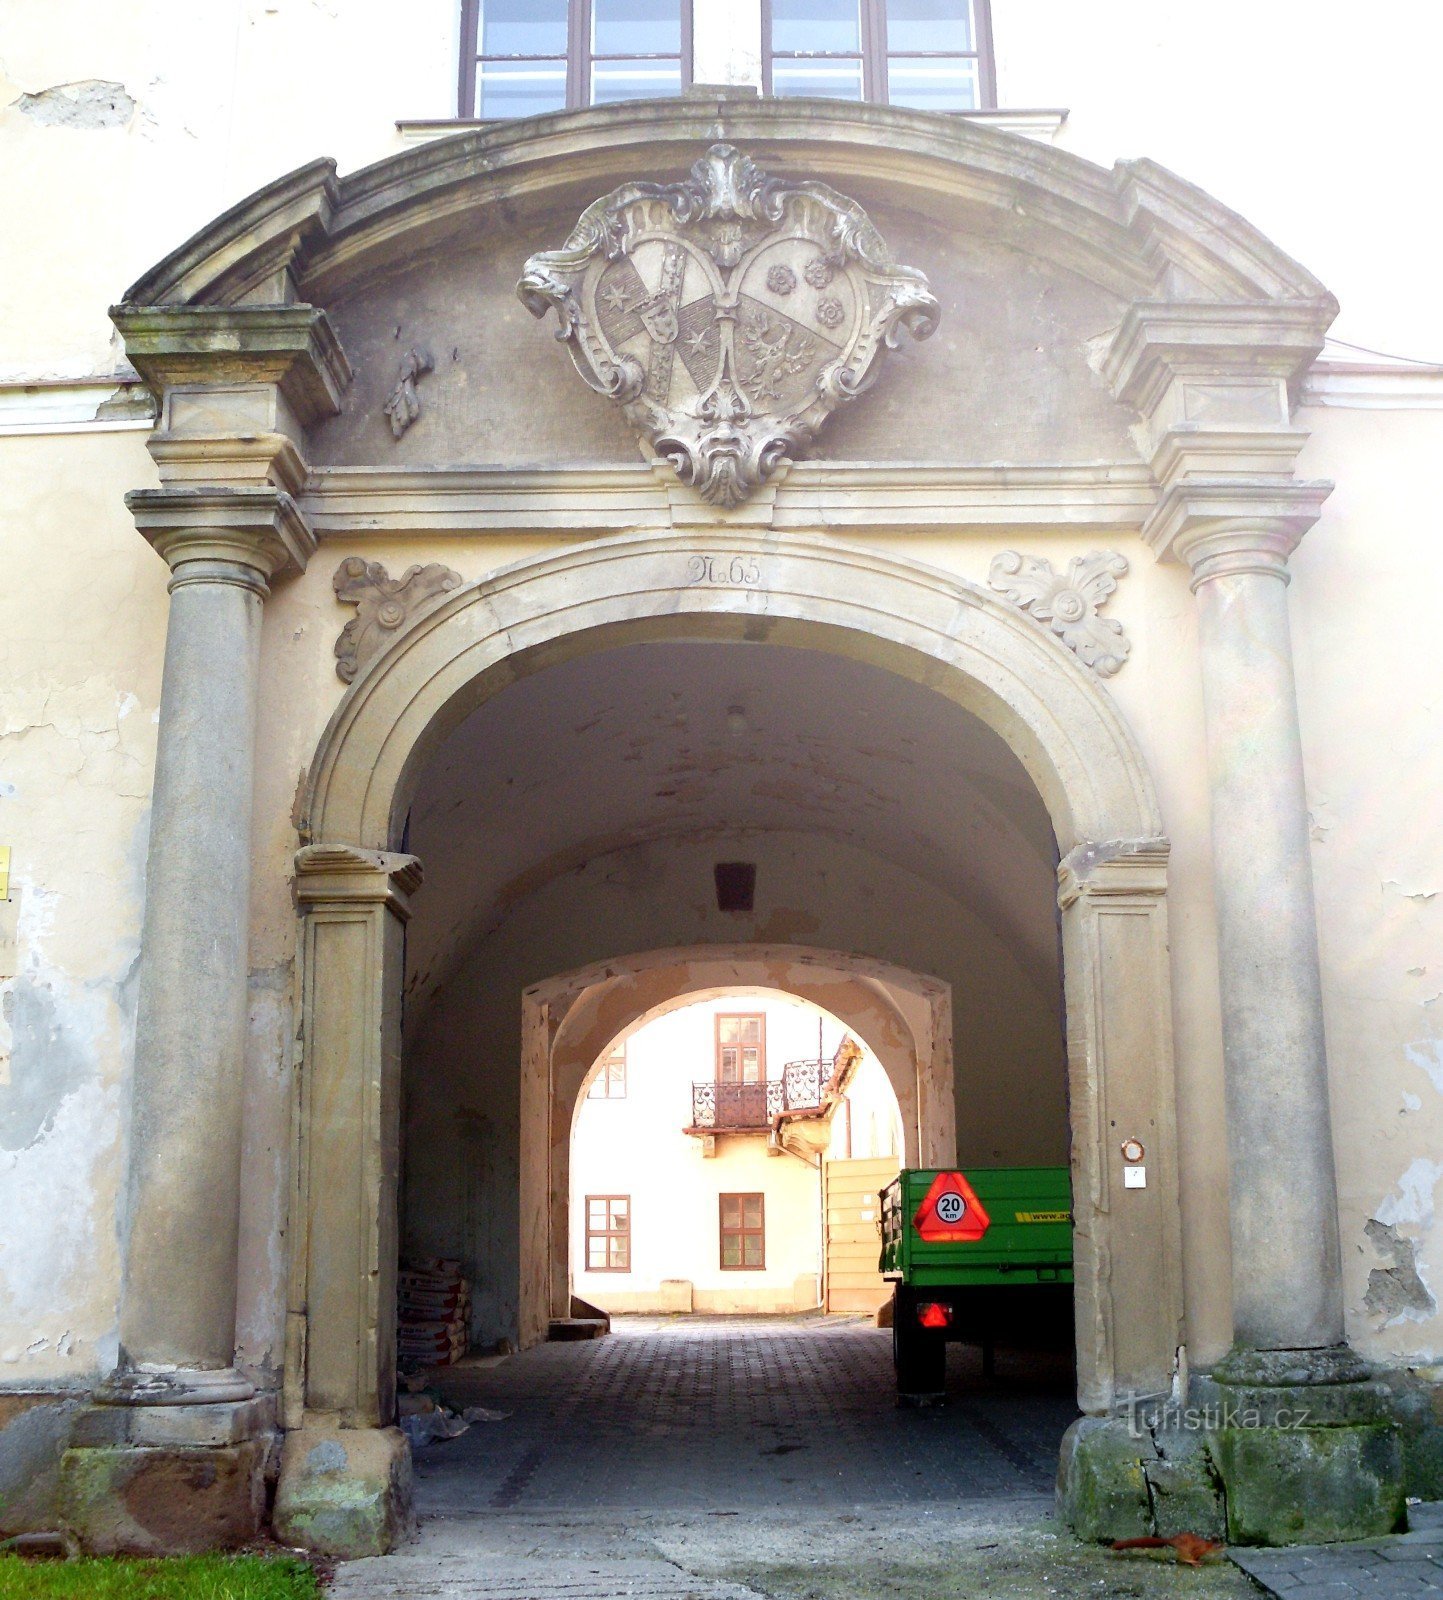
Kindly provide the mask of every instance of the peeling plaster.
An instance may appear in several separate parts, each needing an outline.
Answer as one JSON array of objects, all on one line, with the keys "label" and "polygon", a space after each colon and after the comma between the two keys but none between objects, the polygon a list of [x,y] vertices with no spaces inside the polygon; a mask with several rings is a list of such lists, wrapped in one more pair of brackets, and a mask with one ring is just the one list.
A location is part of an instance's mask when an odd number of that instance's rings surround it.
[{"label": "peeling plaster", "polygon": [[1376,1249],[1392,1263],[1386,1268],[1375,1268],[1370,1272],[1363,1305],[1372,1314],[1380,1317],[1379,1329],[1401,1320],[1426,1321],[1437,1311],[1436,1302],[1419,1272],[1416,1241],[1399,1235],[1395,1227],[1373,1218],[1365,1225],[1365,1233]]},{"label": "peeling plaster", "polygon": [[20,113],[40,125],[81,130],[123,128],[129,125],[137,109],[137,103],[120,82],[97,80],[83,80],[53,86],[30,94],[23,94],[10,104]]},{"label": "peeling plaster", "polygon": [[1443,1095],[1443,1039],[1425,1039],[1405,1046],[1405,1053],[1410,1063],[1420,1068],[1427,1074],[1436,1090]]}]

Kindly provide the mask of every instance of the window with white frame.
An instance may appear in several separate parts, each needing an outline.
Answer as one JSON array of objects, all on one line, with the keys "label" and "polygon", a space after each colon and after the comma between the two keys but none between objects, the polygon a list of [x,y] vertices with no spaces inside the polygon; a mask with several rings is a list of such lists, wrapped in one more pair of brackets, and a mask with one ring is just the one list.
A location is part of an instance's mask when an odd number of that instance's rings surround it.
[{"label": "window with white frame", "polygon": [[989,0],[763,0],[764,91],[776,95],[802,95],[878,102],[933,111],[961,111],[996,106]]},{"label": "window with white frame", "polygon": [[466,118],[512,118],[627,99],[677,95],[690,81],[691,43],[691,0],[463,0],[459,114]]},{"label": "window with white frame", "polygon": [[588,1090],[588,1099],[625,1099],[627,1090],[626,1047],[624,1043],[614,1048],[601,1062]]}]

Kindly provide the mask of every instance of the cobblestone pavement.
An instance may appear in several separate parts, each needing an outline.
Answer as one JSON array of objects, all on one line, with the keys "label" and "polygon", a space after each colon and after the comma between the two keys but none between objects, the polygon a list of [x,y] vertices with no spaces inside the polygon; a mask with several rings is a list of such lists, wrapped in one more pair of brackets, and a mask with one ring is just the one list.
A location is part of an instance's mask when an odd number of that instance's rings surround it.
[{"label": "cobblestone pavement", "polygon": [[1070,1366],[1062,1357],[1012,1358],[1028,1375],[1009,1378],[1009,1358],[1000,1353],[994,1384],[982,1385],[977,1352],[959,1346],[950,1350],[952,1402],[944,1408],[905,1410],[896,1407],[889,1334],[855,1318],[750,1320],[619,1319],[612,1337],[581,1343],[544,1345],[497,1366],[450,1375],[441,1386],[455,1401],[509,1412],[505,1422],[476,1424],[462,1437],[421,1451],[416,1462],[422,1505],[436,1515],[484,1509],[584,1510],[606,1507],[712,1511],[806,1504],[821,1509],[906,1502],[941,1503],[1052,1492],[1060,1437],[1076,1413]]},{"label": "cobblestone pavement", "polygon": [[1245,1600],[1266,1591],[1289,1600],[1389,1600],[1443,1591],[1443,1507],[1415,1508],[1413,1533],[1365,1545],[1232,1553],[1234,1561],[1180,1569],[1166,1552],[1118,1554],[1074,1540],[1052,1515],[1052,1487],[1059,1438],[1074,1414],[1070,1364],[1061,1357],[999,1353],[997,1379],[984,1384],[976,1350],[950,1350],[949,1405],[922,1412],[895,1407],[888,1334],[858,1319],[620,1319],[612,1336],[596,1342],[547,1345],[508,1360],[450,1368],[437,1385],[454,1405],[482,1405],[507,1415],[416,1453],[421,1538],[392,1556],[342,1565],[330,1600],[953,1600]]},{"label": "cobblestone pavement", "polygon": [[898,1410],[894,1402],[889,1334],[857,1320],[811,1318],[756,1321],[623,1319],[605,1341],[545,1346],[501,1363],[452,1369],[440,1385],[453,1403],[487,1406],[508,1416],[417,1452],[421,1540],[389,1557],[345,1564],[337,1574],[331,1600],[736,1600],[1031,1600],[1244,1599],[1259,1590],[1226,1562],[1200,1572],[1078,1544],[1051,1516],[1057,1442],[1074,1413],[1070,1364],[1061,1358],[999,1356],[997,1380],[984,1385],[976,1351],[951,1351],[951,1403],[944,1409]]},{"label": "cobblestone pavement", "polygon": [[1389,1600],[1443,1592],[1443,1504],[1410,1507],[1410,1532],[1380,1540],[1341,1546],[1297,1547],[1281,1550],[1233,1551],[1233,1560],[1274,1595],[1291,1600],[1352,1600],[1356,1597]]}]

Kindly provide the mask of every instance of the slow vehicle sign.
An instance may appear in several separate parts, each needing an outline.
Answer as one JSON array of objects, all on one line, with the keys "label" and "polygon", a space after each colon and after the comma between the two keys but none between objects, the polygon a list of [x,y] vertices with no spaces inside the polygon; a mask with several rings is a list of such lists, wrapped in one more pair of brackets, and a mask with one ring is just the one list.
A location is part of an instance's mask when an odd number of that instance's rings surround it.
[{"label": "slow vehicle sign", "polygon": [[925,1242],[980,1241],[990,1225],[990,1217],[962,1172],[951,1171],[937,1173],[913,1219],[913,1226],[919,1238]]}]

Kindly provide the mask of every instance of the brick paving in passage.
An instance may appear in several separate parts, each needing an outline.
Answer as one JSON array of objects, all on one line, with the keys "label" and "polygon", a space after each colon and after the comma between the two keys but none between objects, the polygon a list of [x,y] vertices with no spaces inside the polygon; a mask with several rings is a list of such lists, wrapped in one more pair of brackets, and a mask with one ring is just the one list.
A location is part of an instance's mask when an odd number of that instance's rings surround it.
[{"label": "brick paving in passage", "polygon": [[950,1350],[949,1406],[920,1411],[896,1406],[888,1333],[860,1320],[835,1318],[738,1320],[689,1318],[672,1321],[623,1319],[604,1340],[544,1345],[491,1368],[453,1371],[440,1385],[456,1404],[480,1404],[510,1414],[417,1454],[418,1502],[424,1513],[451,1516],[470,1511],[630,1508],[684,1511],[806,1505],[816,1508],[1010,1498],[1052,1492],[1060,1437],[1075,1413],[1070,1363],[1058,1356],[999,1356],[997,1379],[983,1383],[976,1351],[959,1346]]}]

